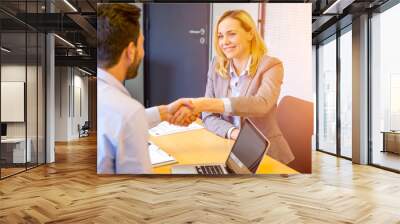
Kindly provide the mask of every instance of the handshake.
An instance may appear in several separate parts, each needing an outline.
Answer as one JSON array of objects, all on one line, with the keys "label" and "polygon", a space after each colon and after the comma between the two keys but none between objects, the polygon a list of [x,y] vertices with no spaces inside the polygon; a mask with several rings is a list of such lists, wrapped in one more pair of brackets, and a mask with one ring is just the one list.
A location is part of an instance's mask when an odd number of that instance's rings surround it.
[{"label": "handshake", "polygon": [[187,126],[189,125],[196,120],[199,116],[201,111],[198,110],[195,105],[193,100],[189,98],[181,98],[167,105],[164,105],[159,107],[160,115],[162,121],[166,121],[172,124],[180,126]]},{"label": "handshake", "polygon": [[[168,105],[163,105],[159,107],[160,116],[162,121],[167,121],[172,124],[180,126],[188,126],[198,118],[201,112],[205,112],[221,114],[225,112],[225,106],[223,100],[216,98],[211,98],[202,97],[198,98],[182,98],[177,100],[173,102]],[[238,128],[234,128],[227,137],[236,140],[240,131]]]}]

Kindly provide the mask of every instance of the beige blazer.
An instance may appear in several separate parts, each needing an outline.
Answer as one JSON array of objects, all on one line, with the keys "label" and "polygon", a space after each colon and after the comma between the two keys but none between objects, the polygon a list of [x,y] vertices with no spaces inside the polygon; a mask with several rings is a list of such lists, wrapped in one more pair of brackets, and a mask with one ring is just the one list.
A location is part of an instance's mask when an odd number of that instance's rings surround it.
[{"label": "beige blazer", "polygon": [[[285,164],[287,164],[293,160],[294,156],[287,142],[283,136],[277,122],[276,114],[277,108],[277,101],[280,93],[284,71],[282,63],[279,59],[264,55],[253,78],[247,76],[240,90],[240,96],[236,97],[229,97],[231,101],[233,113],[230,115],[241,116],[242,123],[244,117],[248,117],[269,140],[271,144],[267,154],[273,158]],[[225,79],[216,73],[215,68],[215,57],[209,68],[205,97],[216,98],[223,98],[228,97],[229,79]],[[230,116],[223,114],[203,113],[203,121],[207,129],[222,137],[226,137],[228,131],[233,125],[230,121]]]}]

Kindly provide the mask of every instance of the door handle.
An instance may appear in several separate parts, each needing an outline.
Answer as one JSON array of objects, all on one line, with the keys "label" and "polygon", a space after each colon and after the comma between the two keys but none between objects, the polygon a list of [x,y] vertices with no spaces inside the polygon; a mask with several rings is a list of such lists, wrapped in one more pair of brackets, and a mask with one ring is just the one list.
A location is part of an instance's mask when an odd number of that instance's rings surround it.
[{"label": "door handle", "polygon": [[192,34],[197,34],[204,35],[205,34],[205,30],[206,29],[202,28],[199,30],[189,30],[189,33]]}]

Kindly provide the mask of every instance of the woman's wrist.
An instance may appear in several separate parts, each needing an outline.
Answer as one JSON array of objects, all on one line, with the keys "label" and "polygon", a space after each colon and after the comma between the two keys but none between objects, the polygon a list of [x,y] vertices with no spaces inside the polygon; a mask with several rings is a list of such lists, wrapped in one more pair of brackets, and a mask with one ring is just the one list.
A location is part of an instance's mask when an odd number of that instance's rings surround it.
[{"label": "woman's wrist", "polygon": [[227,139],[231,139],[231,134],[234,129],[236,129],[236,127],[233,127],[229,128],[227,133],[226,136]]},{"label": "woman's wrist", "polygon": [[198,112],[202,112],[219,113],[223,113],[224,111],[224,105],[223,100],[216,98],[210,98],[202,97],[200,98],[195,98],[191,99],[192,102],[194,106],[195,111]]},{"label": "woman's wrist", "polygon": [[240,130],[237,128],[236,128],[232,130],[229,137],[230,137],[230,139],[236,140],[238,137]]}]

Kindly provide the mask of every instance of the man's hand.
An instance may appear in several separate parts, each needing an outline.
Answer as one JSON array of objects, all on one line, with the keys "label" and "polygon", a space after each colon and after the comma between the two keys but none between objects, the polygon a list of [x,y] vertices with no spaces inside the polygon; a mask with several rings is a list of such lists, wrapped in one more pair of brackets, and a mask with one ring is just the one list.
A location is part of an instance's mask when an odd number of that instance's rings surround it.
[{"label": "man's hand", "polygon": [[158,106],[159,111],[161,120],[170,122],[171,119],[174,115],[182,106],[186,106],[189,108],[190,108],[194,105],[192,105],[190,100],[188,99],[180,99],[173,102],[168,105],[162,105]]},{"label": "man's hand", "polygon": [[193,108],[194,110],[194,104],[193,104],[191,99],[189,98],[181,98],[171,103],[167,106],[168,108],[168,112],[172,115],[173,115],[183,106],[184,106],[192,110]]},{"label": "man's hand", "polygon": [[191,99],[187,98],[183,98],[175,101],[164,107],[168,108],[166,109],[163,114],[160,109],[160,114],[162,118],[162,120],[167,121],[172,124],[182,126],[187,126],[197,119],[198,115],[194,113],[193,108],[194,110],[194,104],[193,104]]},{"label": "man's hand", "polygon": [[179,110],[173,115],[169,122],[176,125],[183,126],[187,126],[189,125],[197,119],[198,115],[193,112],[194,111],[185,106],[181,106]]}]

